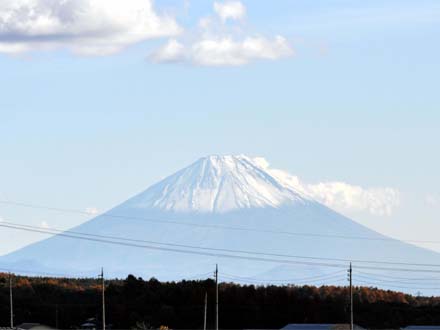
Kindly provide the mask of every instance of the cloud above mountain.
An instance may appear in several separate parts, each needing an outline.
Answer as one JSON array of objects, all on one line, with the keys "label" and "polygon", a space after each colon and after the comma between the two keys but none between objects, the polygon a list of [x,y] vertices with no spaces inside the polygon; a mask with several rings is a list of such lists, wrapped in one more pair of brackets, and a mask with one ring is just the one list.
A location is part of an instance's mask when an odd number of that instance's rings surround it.
[{"label": "cloud above mountain", "polygon": [[63,48],[81,55],[108,55],[119,51],[130,45],[153,38],[175,36],[182,32],[181,28],[173,17],[158,13],[155,9],[151,0],[131,0],[127,1],[113,0],[2,0],[0,4],[0,52],[7,53],[19,53],[38,50],[51,50]]},{"label": "cloud above mountain", "polygon": [[[150,54],[149,58],[155,63],[174,63],[179,62],[202,66],[241,66],[259,60],[277,60],[292,57],[295,53],[293,47],[287,38],[281,35],[267,36],[257,33],[245,32],[243,26],[247,8],[239,1],[214,2],[213,9],[215,14],[201,18],[195,31],[188,32],[179,39],[173,38]],[[227,23],[236,22],[231,26]]]},{"label": "cloud above mountain", "polygon": [[399,191],[393,188],[387,187],[371,188],[367,188],[342,182],[321,182],[323,183],[305,185],[305,189],[313,198],[330,207],[343,212],[367,212],[373,215],[380,216],[390,216],[396,207],[400,204]]},{"label": "cloud above mountain", "polygon": [[400,204],[400,194],[399,190],[389,187],[372,187],[368,188],[343,182],[337,181],[310,183],[305,183],[298,177],[290,174],[282,170],[271,168],[268,162],[263,158],[254,158],[254,162],[262,168],[287,186],[303,193],[323,204],[342,213],[365,212],[375,216],[390,216]]}]

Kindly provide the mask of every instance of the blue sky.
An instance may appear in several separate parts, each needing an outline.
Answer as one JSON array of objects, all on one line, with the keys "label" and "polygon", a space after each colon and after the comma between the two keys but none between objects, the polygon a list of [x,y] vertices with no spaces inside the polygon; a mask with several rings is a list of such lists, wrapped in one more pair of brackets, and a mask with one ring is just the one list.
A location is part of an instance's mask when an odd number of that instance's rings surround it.
[{"label": "blue sky", "polygon": [[[246,13],[223,19],[210,0],[157,0],[153,10],[161,19],[159,26],[149,34],[134,38],[132,31],[111,35],[113,19],[121,19],[119,27],[132,26],[129,16],[113,17],[111,12],[102,24],[102,34],[77,39],[84,23],[91,23],[85,17],[72,27],[60,22],[41,27],[28,18],[19,16],[0,30],[0,149],[3,155],[0,164],[0,199],[68,208],[106,210],[200,157],[210,154],[244,154],[264,157],[274,166],[288,171],[307,183],[342,182],[365,189],[389,187],[399,192],[399,202],[388,215],[380,216],[363,209],[340,210],[356,220],[393,237],[427,240],[437,239],[440,204],[439,148],[440,134],[440,94],[438,90],[440,47],[440,3],[436,1],[311,1],[307,0],[241,1]],[[0,205],[0,217],[13,222],[67,228],[87,219],[64,214]],[[42,237],[2,229],[0,254]],[[203,40],[222,40],[230,38],[232,51],[195,53],[193,49]],[[181,48],[165,59],[159,51],[174,39]],[[241,45],[246,38],[260,49],[257,54]],[[199,25],[202,18],[210,18],[209,26]],[[40,4],[41,0],[21,1],[26,3]],[[6,10],[0,7],[0,22]],[[426,245],[439,251],[440,245]],[[279,44],[275,42],[276,36],[283,36]],[[221,61],[216,65],[205,59]]]}]

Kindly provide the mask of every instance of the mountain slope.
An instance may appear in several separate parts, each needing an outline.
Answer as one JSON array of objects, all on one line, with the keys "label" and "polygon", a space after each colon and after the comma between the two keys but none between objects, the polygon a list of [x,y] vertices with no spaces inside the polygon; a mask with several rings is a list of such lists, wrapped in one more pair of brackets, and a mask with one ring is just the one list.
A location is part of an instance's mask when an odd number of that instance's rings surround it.
[{"label": "mountain slope", "polygon": [[[260,279],[264,282],[278,283],[293,281],[300,284],[299,278],[309,278],[308,283],[345,283],[344,269],[331,266],[348,264],[347,262],[315,259],[322,258],[357,260],[380,260],[394,262],[440,263],[439,254],[387,238],[325,207],[294,187],[291,183],[266,171],[261,159],[257,160],[244,156],[210,156],[199,160],[188,167],[167,178],[109,211],[72,230],[76,232],[117,237],[123,237],[138,240],[137,245],[148,245],[149,248],[123,246],[56,236],[31,245],[1,258],[0,264],[16,267],[31,264],[43,271],[48,271],[95,274],[102,265],[111,276],[124,276],[130,273],[167,280],[179,279],[209,272],[219,263],[223,280],[243,280],[247,277]],[[215,250],[188,248],[181,245],[210,248]],[[354,261],[355,265],[370,266],[380,266]],[[175,246],[164,246],[153,242],[171,243]],[[292,258],[285,255],[309,257],[313,258]],[[254,253],[238,253],[237,249]],[[366,239],[354,239],[346,237],[361,237]],[[325,274],[336,274],[329,277]]]}]

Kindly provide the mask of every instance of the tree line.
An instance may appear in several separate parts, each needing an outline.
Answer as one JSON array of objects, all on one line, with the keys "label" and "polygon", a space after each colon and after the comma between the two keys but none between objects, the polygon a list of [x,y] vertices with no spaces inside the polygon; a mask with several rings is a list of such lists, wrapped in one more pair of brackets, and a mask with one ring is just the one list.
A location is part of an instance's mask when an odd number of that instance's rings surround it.
[{"label": "tree line", "polygon": [[[241,285],[233,283],[221,283],[219,287],[219,313],[220,327],[224,329],[279,329],[289,323],[349,323],[349,295],[347,287],[333,286],[309,286]],[[172,329],[201,329],[203,325],[205,292],[208,294],[208,328],[214,328],[215,314],[215,283],[213,279],[175,282],[160,282],[154,278],[147,280],[130,275],[126,279],[106,281],[106,300],[107,322],[115,329],[158,329],[162,326]],[[66,329],[77,328],[89,318],[101,319],[101,287],[98,279],[79,279],[17,276],[13,280],[14,314],[15,323],[35,322]],[[440,324],[440,297],[418,297],[398,292],[366,287],[354,287],[354,295],[355,323],[368,328],[397,328],[411,324]],[[8,274],[0,274],[0,326],[9,325],[9,285]]]}]

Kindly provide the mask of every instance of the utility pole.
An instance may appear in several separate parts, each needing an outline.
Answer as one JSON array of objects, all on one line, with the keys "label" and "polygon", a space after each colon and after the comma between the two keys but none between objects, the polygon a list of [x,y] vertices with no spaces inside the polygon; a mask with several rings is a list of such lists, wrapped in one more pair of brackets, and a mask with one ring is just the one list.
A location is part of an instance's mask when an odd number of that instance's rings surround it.
[{"label": "utility pole", "polygon": [[105,287],[104,272],[102,267],[101,275],[100,275],[102,282],[102,330],[106,330],[106,318],[105,311],[106,313],[105,306]]},{"label": "utility pole", "polygon": [[216,264],[215,276],[216,288],[216,312],[215,325],[215,329],[218,330],[219,330],[219,307],[218,290],[218,265]]},{"label": "utility pole", "polygon": [[348,271],[349,279],[349,285],[350,303],[350,330],[352,330],[354,329],[353,312],[353,297],[352,278],[352,264],[350,261],[350,266]]},{"label": "utility pole", "polygon": [[12,283],[12,275],[13,274],[9,273],[9,286],[10,304],[10,324],[11,328],[14,328],[14,319],[13,304],[13,300]]},{"label": "utility pole", "polygon": [[206,330],[207,328],[207,292],[205,292],[204,309],[204,324],[203,329]]}]

